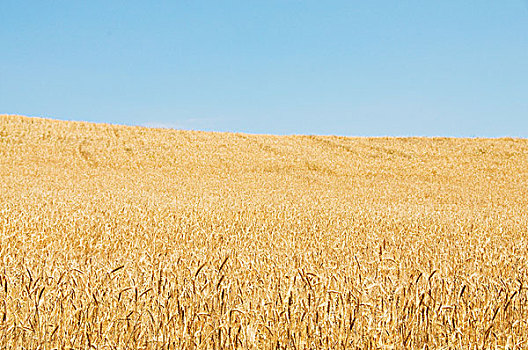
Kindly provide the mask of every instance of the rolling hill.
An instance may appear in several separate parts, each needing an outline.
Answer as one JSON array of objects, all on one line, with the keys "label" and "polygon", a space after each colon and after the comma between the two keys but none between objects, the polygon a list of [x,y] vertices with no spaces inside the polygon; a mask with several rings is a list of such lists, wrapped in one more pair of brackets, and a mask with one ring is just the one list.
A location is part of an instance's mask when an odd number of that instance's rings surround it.
[{"label": "rolling hill", "polygon": [[324,136],[282,136],[155,129],[2,115],[0,119],[0,346],[7,348],[243,348],[342,349],[457,348],[524,348],[528,339],[528,276],[528,139],[370,138]]}]

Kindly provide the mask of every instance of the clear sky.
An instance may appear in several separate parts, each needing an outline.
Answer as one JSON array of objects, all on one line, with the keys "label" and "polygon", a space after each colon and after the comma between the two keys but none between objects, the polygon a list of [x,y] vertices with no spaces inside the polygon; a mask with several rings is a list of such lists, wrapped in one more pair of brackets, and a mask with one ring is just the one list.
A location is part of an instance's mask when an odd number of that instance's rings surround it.
[{"label": "clear sky", "polygon": [[136,125],[161,126],[189,129],[281,134],[327,134],[367,136],[393,135],[454,136],[528,136],[528,0],[356,1],[287,0],[141,1],[22,1],[0,0],[0,113]]}]

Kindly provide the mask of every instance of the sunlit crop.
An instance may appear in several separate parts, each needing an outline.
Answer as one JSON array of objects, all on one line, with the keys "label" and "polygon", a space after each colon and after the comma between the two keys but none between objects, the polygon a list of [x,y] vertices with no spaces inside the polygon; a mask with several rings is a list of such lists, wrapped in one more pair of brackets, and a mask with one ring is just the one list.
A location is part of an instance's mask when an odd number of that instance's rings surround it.
[{"label": "sunlit crop", "polygon": [[359,138],[316,136],[276,136],[184,131],[59,121],[0,115],[0,348],[30,349],[176,349],[187,348],[210,349],[528,349],[528,140],[519,139]]}]

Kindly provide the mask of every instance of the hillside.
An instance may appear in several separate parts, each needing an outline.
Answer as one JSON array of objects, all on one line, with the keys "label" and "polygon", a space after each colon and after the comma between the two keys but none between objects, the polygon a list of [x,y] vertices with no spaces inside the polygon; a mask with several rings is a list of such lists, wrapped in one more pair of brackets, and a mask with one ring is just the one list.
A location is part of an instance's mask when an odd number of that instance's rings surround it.
[{"label": "hillside", "polygon": [[134,348],[319,348],[447,348],[525,346],[528,339],[527,278],[528,190],[528,139],[374,138],[358,138],[319,136],[278,136],[172,130],[60,121],[4,115],[0,117],[0,343],[15,347]]}]

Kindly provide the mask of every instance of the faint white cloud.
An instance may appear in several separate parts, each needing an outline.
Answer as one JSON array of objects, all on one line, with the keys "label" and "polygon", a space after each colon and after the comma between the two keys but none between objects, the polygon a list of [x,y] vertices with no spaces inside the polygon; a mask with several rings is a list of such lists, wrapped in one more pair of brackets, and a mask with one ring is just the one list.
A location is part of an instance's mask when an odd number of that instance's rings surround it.
[{"label": "faint white cloud", "polygon": [[230,120],[226,118],[209,118],[206,117],[202,118],[190,118],[182,120],[173,121],[152,121],[146,122],[141,124],[141,126],[152,128],[181,129],[186,130],[190,130],[217,131],[222,128],[222,124]]},{"label": "faint white cloud", "polygon": [[141,124],[141,126],[151,128],[155,128],[174,129],[185,129],[185,128],[181,123],[169,122],[163,122],[152,121]]}]

